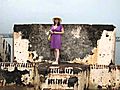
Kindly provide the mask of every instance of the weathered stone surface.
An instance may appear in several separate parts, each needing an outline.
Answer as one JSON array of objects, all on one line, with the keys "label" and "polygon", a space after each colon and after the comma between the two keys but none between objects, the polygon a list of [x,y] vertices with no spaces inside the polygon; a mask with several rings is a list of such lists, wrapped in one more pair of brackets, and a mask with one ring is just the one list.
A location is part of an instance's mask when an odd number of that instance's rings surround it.
[{"label": "weathered stone surface", "polygon": [[[62,48],[60,53],[60,57],[63,61],[67,61],[72,60],[76,58],[78,58],[83,59],[85,56],[95,54],[91,51],[96,47],[97,47],[97,40],[99,40],[100,39],[103,32],[104,31],[102,30],[113,31],[115,27],[112,25],[97,25],[79,24],[63,24],[63,25],[65,32],[62,37]],[[50,59],[53,60],[54,58],[53,52],[54,51],[50,50],[50,44],[48,40],[47,39],[48,35],[47,37],[46,33],[50,28],[51,24],[28,24],[23,25],[15,25],[14,28],[14,32],[21,32],[22,34],[22,38],[24,39],[28,39],[30,43],[29,42],[29,46],[28,50],[31,51],[36,51],[38,55],[39,56],[43,56],[43,59],[50,60]]]},{"label": "weathered stone surface", "polygon": [[17,85],[22,85],[23,84],[21,80],[22,76],[22,75],[29,74],[29,71],[25,70],[21,71],[16,68],[18,67],[15,67],[14,71],[11,71],[11,72],[7,70],[2,70],[0,67],[0,77],[2,77],[1,81],[3,79],[4,80],[5,78],[6,84],[12,83],[15,83]]}]

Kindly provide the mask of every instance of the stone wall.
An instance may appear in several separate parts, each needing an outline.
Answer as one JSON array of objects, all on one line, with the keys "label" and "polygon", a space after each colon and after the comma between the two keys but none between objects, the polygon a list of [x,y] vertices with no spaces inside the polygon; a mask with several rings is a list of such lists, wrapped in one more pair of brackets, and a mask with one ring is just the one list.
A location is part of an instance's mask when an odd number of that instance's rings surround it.
[{"label": "stone wall", "polygon": [[109,31],[109,32],[105,30],[103,32],[100,40],[98,40],[98,47],[97,45],[98,50],[97,59],[97,63],[101,65],[109,65],[111,61],[115,64],[115,30],[113,31]]},{"label": "stone wall", "polygon": [[65,90],[87,90],[89,86],[89,82],[90,70],[89,65],[78,64],[68,63],[63,63],[59,65],[55,65],[47,64],[43,63],[45,64],[40,64],[38,68],[39,76],[38,75],[39,79],[38,78],[39,82],[37,85],[39,85],[40,88],[44,90],[45,89],[49,89],[60,90],[58,89]]},{"label": "stone wall", "polygon": [[[89,86],[90,67],[89,65],[68,63],[64,63],[59,65],[53,65],[49,63],[0,63],[0,83],[1,85],[1,82],[3,86],[10,85],[19,85],[32,86],[36,88],[35,90],[39,90],[49,89],[52,88],[50,89],[60,90],[58,89],[65,90],[83,90],[88,88]],[[3,82],[5,83],[3,85],[2,81]]]},{"label": "stone wall", "polygon": [[[98,25],[80,24],[63,24],[63,25],[65,32],[62,36],[62,48],[60,54],[61,61],[72,61],[77,58],[78,58],[80,62],[81,60],[85,62],[93,63],[100,63],[98,62],[97,62],[98,52],[98,40],[100,40],[104,30],[106,30],[106,32],[111,32],[113,33],[115,27],[112,25]],[[44,57],[41,59],[46,60],[54,60],[53,50],[50,49],[50,43],[47,39],[47,32],[50,28],[51,24],[22,24],[24,25],[18,24],[20,25],[14,25],[14,55],[15,61],[20,62],[26,62],[27,60],[31,61],[33,56],[37,56],[33,58],[35,59],[33,60],[39,60],[40,57]],[[109,49],[112,50],[114,51],[114,41],[113,39],[111,44],[110,42],[110,45],[113,44],[113,47]],[[110,61],[114,59],[114,55],[110,53],[111,58],[112,59],[107,61]],[[115,35],[111,37],[114,38],[115,36]],[[32,53],[35,52],[35,54]],[[23,58],[24,56],[26,58]],[[21,57],[22,55],[23,57]],[[26,57],[27,56],[29,57]],[[19,60],[20,59],[22,60]]]},{"label": "stone wall", "polygon": [[[5,77],[10,77],[6,79],[11,79],[11,78],[15,77],[19,73],[17,72],[29,71],[29,73],[21,73],[22,77],[18,76],[19,77],[20,77],[23,82],[22,83],[26,85],[32,85],[37,88],[35,89],[38,90],[38,88],[48,88],[59,89],[57,88],[66,89],[64,88],[68,89],[79,90],[84,90],[84,88],[88,88],[91,90],[97,89],[97,84],[98,86],[99,81],[102,81],[102,85],[105,90],[108,85],[110,79],[112,87],[112,88],[116,88],[118,90],[119,90],[118,88],[120,88],[120,66],[118,65],[91,65],[89,68],[89,65],[70,63],[65,63],[58,65],[53,65],[49,63],[32,63],[34,64],[26,63],[0,63],[0,81],[5,79],[7,78]],[[71,80],[75,80],[74,79],[78,81],[76,82],[71,82]],[[13,75],[7,74],[5,72],[10,73]],[[16,66],[18,70],[15,69]],[[15,74],[16,72],[17,74]],[[6,83],[8,83],[7,81]],[[14,84],[16,84],[15,82]],[[22,75],[23,74],[25,75]]]},{"label": "stone wall", "polygon": [[36,73],[34,67],[34,65],[33,64],[23,63],[10,63],[8,62],[4,63],[6,62],[1,62],[0,65],[0,86],[5,86],[9,85],[7,86],[12,85],[25,85],[23,86],[27,85],[25,86],[30,85],[34,85],[34,78],[36,75],[35,76]]},{"label": "stone wall", "polygon": [[115,65],[91,65],[90,74],[90,79],[89,86],[90,84],[89,88],[92,89],[97,89],[97,87],[100,81],[101,83],[102,81],[102,87],[105,89],[108,87],[109,81],[110,80],[112,88],[115,88],[119,90],[118,88],[120,87],[120,71],[119,66]]}]

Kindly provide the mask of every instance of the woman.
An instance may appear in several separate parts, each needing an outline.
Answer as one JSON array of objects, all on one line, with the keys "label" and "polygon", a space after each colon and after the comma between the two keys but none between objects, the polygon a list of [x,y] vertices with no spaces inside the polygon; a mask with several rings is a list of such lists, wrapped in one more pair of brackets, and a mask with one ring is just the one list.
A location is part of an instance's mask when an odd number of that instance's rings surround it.
[{"label": "woman", "polygon": [[58,17],[55,17],[52,19],[54,23],[51,27],[50,31],[51,35],[51,40],[50,45],[51,49],[54,49],[54,54],[56,59],[54,63],[53,61],[53,64],[58,64],[59,56],[60,52],[59,54],[61,48],[62,40],[61,42],[61,37],[64,32],[64,28],[63,27],[60,23],[61,23],[62,19]]}]

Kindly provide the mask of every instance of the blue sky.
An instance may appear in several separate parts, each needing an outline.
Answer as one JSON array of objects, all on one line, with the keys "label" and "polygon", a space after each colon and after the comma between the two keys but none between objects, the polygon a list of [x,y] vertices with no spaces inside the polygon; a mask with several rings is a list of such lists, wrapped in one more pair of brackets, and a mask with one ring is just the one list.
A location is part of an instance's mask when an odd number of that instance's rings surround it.
[{"label": "blue sky", "polygon": [[92,23],[101,24],[112,24],[116,26],[117,27],[117,31],[116,35],[119,36],[120,36],[120,0],[0,0],[0,33],[10,33],[14,30],[12,29],[15,22],[16,23],[52,23],[51,18],[55,16],[59,16],[62,17],[63,21],[62,23],[87,23],[85,24],[89,23],[94,24]]}]

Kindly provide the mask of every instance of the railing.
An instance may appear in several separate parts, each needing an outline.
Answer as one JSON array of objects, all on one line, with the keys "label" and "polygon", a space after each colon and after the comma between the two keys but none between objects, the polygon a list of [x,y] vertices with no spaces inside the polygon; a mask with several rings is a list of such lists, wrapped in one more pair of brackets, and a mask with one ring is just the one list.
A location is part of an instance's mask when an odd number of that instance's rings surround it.
[{"label": "railing", "polygon": [[4,62],[0,62],[0,67],[5,67],[3,68],[8,67],[21,67],[30,68],[34,66],[32,63],[16,63]]},{"label": "railing", "polygon": [[108,69],[109,68],[108,65],[99,65],[93,64],[95,65],[90,65],[90,68],[93,69]]},{"label": "railing", "polygon": [[[33,63],[16,63],[16,62],[10,63],[10,62],[0,62],[0,67],[6,68],[6,67],[21,67],[21,68],[31,68],[33,67],[36,66],[36,63],[33,64]],[[97,65],[97,64],[90,65],[90,69],[109,69],[111,67],[112,69],[117,69],[120,68],[120,66],[114,65],[113,66],[109,66],[109,65]],[[66,70],[66,69],[70,69],[71,70],[70,68],[67,68],[65,69]],[[50,67],[51,70],[52,68]],[[55,67],[53,69],[55,69]],[[59,69],[59,68],[58,68]],[[59,70],[58,70],[59,71]],[[68,71],[69,71],[69,70]]]},{"label": "railing", "polygon": [[118,69],[120,67],[117,65],[101,65],[93,64],[95,65],[90,65],[90,69],[110,69],[110,68],[114,70]]}]

